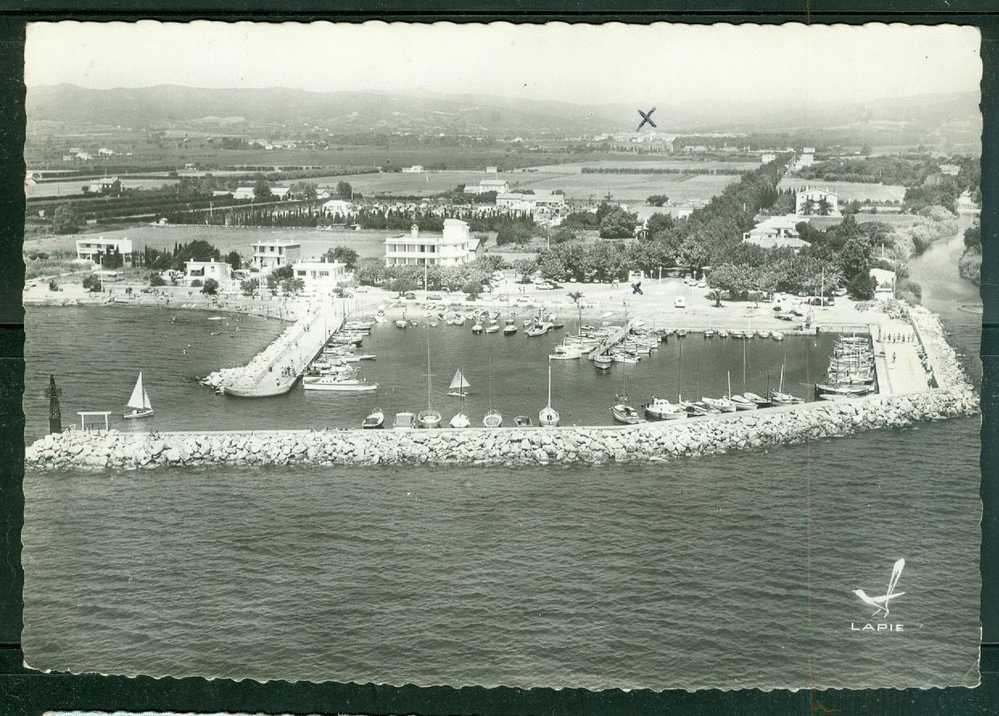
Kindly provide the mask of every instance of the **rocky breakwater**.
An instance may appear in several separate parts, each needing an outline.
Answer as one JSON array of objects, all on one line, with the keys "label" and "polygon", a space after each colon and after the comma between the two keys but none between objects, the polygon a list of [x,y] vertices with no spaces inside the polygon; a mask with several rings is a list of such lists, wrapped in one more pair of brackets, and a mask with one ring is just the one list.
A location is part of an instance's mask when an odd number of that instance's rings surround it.
[{"label": "rocky breakwater", "polygon": [[404,465],[408,464],[477,465],[595,464],[618,462],[657,461],[797,443],[876,429],[906,427],[918,421],[974,414],[979,407],[975,395],[966,391],[935,390],[912,394],[815,403],[687,420],[614,427],[513,428],[452,430],[380,431],[343,430],[176,433],[67,432],[49,435],[32,444],[25,453],[28,469],[104,469],[121,470],[176,466],[237,465]]},{"label": "rocky breakwater", "polygon": [[918,306],[910,309],[908,317],[916,332],[925,355],[925,363],[932,375],[938,388],[962,392],[974,392],[973,388],[964,372],[956,352],[946,339],[944,327],[938,316],[924,307]]}]

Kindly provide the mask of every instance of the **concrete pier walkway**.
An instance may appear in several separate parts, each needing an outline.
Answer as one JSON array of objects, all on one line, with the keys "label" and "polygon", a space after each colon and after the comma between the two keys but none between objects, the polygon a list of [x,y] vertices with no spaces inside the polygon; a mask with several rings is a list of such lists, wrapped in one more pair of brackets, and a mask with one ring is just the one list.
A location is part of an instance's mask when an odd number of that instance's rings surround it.
[{"label": "concrete pier walkway", "polygon": [[223,376],[220,386],[226,395],[238,397],[266,397],[284,394],[290,390],[309,364],[322,349],[329,337],[341,327],[345,318],[344,306],[335,302],[324,302],[312,306],[304,317],[298,320],[244,367]]}]

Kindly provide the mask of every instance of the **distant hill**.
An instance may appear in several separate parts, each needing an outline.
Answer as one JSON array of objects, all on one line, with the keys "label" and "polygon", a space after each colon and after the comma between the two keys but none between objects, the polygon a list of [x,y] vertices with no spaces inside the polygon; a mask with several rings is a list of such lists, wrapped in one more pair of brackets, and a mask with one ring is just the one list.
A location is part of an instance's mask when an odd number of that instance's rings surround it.
[{"label": "distant hill", "polygon": [[[65,84],[28,88],[26,105],[29,122],[52,122],[73,127],[97,125],[139,128],[223,127],[230,132],[253,131],[264,127],[301,129],[305,124],[338,133],[391,132],[500,135],[556,134],[561,136],[634,130],[639,118],[635,107],[620,104],[584,106],[556,101],[513,99],[481,95],[393,94],[369,92],[315,92],[283,88],[257,89],[208,89],[174,85],[98,90]],[[724,131],[765,131],[811,128],[875,126],[879,123],[906,123],[910,129],[931,130],[953,123],[980,123],[977,91],[884,99],[872,102],[775,105],[769,103],[733,104],[720,97],[718,102],[675,106],[663,100],[655,116],[662,132]]]}]

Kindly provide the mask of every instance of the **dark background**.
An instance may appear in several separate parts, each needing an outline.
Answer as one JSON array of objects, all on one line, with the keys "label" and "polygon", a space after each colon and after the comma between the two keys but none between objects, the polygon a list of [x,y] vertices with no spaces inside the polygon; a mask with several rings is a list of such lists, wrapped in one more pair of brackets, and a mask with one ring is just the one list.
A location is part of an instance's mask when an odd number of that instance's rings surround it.
[{"label": "dark background", "polygon": [[[999,17],[995,2],[951,0],[914,2],[858,0],[738,3],[722,0],[653,3],[634,0],[582,2],[472,0],[436,4],[385,0],[370,3],[285,1],[278,15],[259,0],[208,3],[204,0],[174,0],[169,3],[132,0],[38,0],[34,2],[4,2],[0,8],[0,716],[37,715],[48,709],[84,710],[237,711],[287,713],[420,714],[512,714],[783,713],[816,714],[881,713],[998,713],[999,705],[999,483],[995,480],[999,446],[997,367],[999,363],[997,220],[997,175],[999,167]],[[34,20],[92,20],[167,19],[176,21],[207,18],[268,21],[321,19],[347,21],[386,19],[417,21],[622,22],[841,23],[889,22],[974,24],[982,30],[984,136],[982,181],[983,281],[982,492],[983,506],[982,685],[976,689],[762,692],[607,691],[397,687],[337,683],[239,682],[228,680],[127,678],[35,672],[24,668],[20,644],[22,617],[21,531],[23,510],[23,333],[21,240],[24,209],[22,148],[24,136],[23,44],[25,23]]]}]

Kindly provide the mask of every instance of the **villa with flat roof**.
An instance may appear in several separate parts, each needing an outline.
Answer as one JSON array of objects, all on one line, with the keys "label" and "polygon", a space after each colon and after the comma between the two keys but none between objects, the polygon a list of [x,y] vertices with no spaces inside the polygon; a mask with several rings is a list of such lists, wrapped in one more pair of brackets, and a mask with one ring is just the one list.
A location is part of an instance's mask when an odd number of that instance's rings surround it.
[{"label": "villa with flat roof", "polygon": [[270,270],[297,262],[301,255],[301,247],[300,243],[283,240],[274,239],[258,241],[252,245],[253,252],[252,265],[260,270]]},{"label": "villa with flat roof", "polygon": [[409,265],[430,266],[460,266],[474,260],[480,242],[470,236],[468,223],[457,219],[445,219],[442,235],[422,235],[417,225],[413,225],[409,234],[385,238],[385,266]]}]

